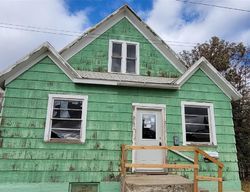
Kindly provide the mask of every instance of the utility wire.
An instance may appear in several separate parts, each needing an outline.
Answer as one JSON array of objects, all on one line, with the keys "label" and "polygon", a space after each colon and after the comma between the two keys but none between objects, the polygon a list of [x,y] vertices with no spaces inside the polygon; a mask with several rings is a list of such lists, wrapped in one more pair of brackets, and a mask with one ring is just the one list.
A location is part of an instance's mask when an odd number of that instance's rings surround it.
[{"label": "utility wire", "polygon": [[[12,24],[6,23],[0,23],[0,28],[4,28],[18,30],[35,32],[42,33],[46,33],[56,35],[76,36],[79,37],[83,34],[79,32],[77,32],[64,30],[60,30],[51,28],[44,28],[31,26],[19,25]],[[167,44],[175,46],[182,46],[193,47],[198,44],[196,43],[189,42],[175,41],[170,41],[166,40],[166,42],[170,42]],[[97,37],[103,34],[96,34],[94,35],[88,35],[87,37],[91,38],[92,37]],[[152,42],[155,44],[159,44],[159,42]],[[75,33],[76,34],[71,34],[71,33]],[[135,38],[134,36],[133,38]]]},{"label": "utility wire", "polygon": [[185,3],[195,4],[200,5],[213,7],[227,9],[237,11],[241,11],[250,13],[250,10],[243,9],[231,7],[224,6],[220,5],[210,4],[199,2],[190,1],[186,0],[175,0],[177,1]]}]

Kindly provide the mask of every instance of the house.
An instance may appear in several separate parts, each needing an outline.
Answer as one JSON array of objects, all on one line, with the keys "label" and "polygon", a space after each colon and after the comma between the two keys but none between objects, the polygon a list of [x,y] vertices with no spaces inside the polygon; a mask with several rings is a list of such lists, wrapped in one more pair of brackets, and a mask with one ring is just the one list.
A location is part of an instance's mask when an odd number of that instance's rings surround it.
[{"label": "house", "polygon": [[[146,146],[194,146],[217,158],[224,164],[223,173],[223,191],[241,191],[241,184],[239,179],[231,105],[231,101],[240,99],[241,95],[227,82],[205,58],[201,58],[188,69],[179,58],[160,38],[155,32],[140,19],[132,9],[125,5],[109,16],[59,52],[54,49],[49,43],[45,43],[29,54],[0,76],[0,86],[5,90],[2,114],[0,144],[0,191],[16,192],[21,191],[57,192],[84,191],[116,192],[120,191],[120,177],[121,145]],[[190,153],[169,150],[167,155],[160,150],[152,150],[148,152],[142,151],[134,151],[128,155],[128,159],[136,163],[162,164],[166,161],[175,164],[180,164],[192,160]],[[217,170],[215,165],[200,158],[199,175],[216,176]],[[217,191],[217,182],[199,181],[199,186],[213,191]],[[193,170],[186,169],[171,171],[193,180]],[[151,169],[145,168],[140,171],[146,171],[163,172],[161,168]],[[140,172],[139,168],[132,171]]]}]

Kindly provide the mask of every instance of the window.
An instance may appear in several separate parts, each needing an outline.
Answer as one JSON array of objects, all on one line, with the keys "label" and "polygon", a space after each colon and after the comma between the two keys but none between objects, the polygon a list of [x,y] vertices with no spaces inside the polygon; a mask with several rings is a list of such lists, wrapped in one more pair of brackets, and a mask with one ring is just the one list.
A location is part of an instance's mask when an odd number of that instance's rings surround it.
[{"label": "window", "polygon": [[214,118],[214,114],[213,105],[209,103],[184,102],[182,102],[182,113],[183,135],[183,144],[204,144],[215,145],[216,143],[215,123]]},{"label": "window", "polygon": [[70,183],[69,188],[69,192],[96,192],[100,191],[97,189],[99,188],[98,183]]},{"label": "window", "polygon": [[109,59],[109,72],[126,73],[135,74],[139,74],[139,45],[138,43],[122,41],[114,40],[110,40]]},{"label": "window", "polygon": [[49,94],[48,108],[47,115],[45,132],[44,141],[55,141],[84,142],[85,140],[86,114],[87,114],[87,102],[88,96],[70,95],[65,95]]}]

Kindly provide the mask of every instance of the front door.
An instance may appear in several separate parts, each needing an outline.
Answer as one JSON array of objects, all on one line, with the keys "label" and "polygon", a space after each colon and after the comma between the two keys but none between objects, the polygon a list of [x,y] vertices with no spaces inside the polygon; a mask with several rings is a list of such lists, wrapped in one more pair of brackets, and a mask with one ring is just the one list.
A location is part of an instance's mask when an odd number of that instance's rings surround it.
[{"label": "front door", "polygon": [[[134,137],[135,135],[134,141],[134,145],[141,146],[165,146],[165,106],[161,105],[138,104],[134,106]],[[166,154],[164,150],[135,150],[133,153],[133,162],[137,164],[163,164],[165,161],[165,154]],[[164,169],[154,168],[138,168],[133,171],[140,172],[162,172]]]}]

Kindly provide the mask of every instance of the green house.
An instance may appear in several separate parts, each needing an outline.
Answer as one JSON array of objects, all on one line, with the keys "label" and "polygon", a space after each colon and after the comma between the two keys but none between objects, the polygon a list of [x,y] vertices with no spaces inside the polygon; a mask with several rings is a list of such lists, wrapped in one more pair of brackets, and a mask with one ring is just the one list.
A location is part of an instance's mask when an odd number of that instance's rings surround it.
[{"label": "green house", "polygon": [[[241,186],[238,171],[236,144],[233,126],[231,101],[240,99],[241,95],[228,83],[205,58],[201,58],[188,69],[179,58],[161,39],[156,33],[139,18],[132,9],[125,5],[58,52],[48,42],[42,45],[0,76],[0,86],[5,90],[3,106],[1,114],[0,139],[0,191],[7,192],[33,191],[40,192],[80,192],[85,191],[98,192],[120,192],[121,160],[121,144],[132,146],[172,146],[197,147],[224,164],[223,173],[223,191],[241,191]],[[128,161],[137,164],[182,164],[193,163],[193,153],[170,150],[166,153],[161,150],[154,150],[134,150],[128,153]],[[181,175],[193,181],[193,169],[171,169],[139,167],[126,170],[129,172],[165,172]],[[217,166],[200,156],[199,161],[199,176],[217,177]],[[213,191],[217,191],[217,182],[199,181],[199,187]]]}]

